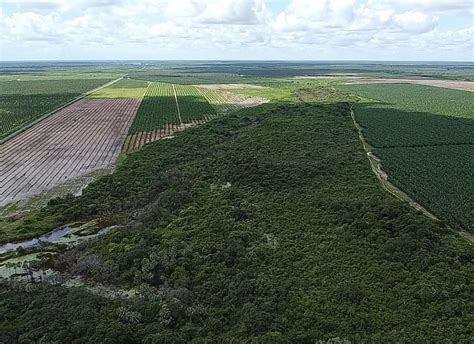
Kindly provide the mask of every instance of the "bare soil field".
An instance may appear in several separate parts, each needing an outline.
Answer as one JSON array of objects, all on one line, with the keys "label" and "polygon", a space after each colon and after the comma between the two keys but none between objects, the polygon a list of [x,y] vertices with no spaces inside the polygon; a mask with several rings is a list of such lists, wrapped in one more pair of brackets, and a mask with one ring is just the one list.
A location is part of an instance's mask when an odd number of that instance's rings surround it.
[{"label": "bare soil field", "polygon": [[90,99],[84,98],[52,115],[33,127],[0,146],[0,159],[2,163],[0,167],[0,206],[30,197],[57,186],[98,169],[103,169],[112,166],[120,152],[130,126],[140,104],[141,99]]},{"label": "bare soil field", "polygon": [[306,79],[343,79],[350,80],[349,84],[359,84],[396,83],[407,83],[421,85],[444,88],[468,91],[474,92],[474,82],[466,81],[443,80],[419,79],[398,79],[376,78],[366,78],[358,76],[348,75],[347,76],[341,75],[337,76],[333,75],[334,76],[303,76],[297,78]]}]

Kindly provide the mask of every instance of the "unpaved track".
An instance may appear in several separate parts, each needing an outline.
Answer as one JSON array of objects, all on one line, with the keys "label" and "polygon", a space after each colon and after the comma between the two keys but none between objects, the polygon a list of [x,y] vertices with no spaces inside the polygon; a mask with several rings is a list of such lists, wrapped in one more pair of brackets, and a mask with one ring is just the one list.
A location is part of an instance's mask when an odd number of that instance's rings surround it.
[{"label": "unpaved track", "polygon": [[[412,207],[426,216],[434,220],[438,220],[436,216],[430,212],[425,208],[415,201],[409,196],[390,182],[386,173],[382,168],[381,161],[371,150],[369,145],[363,135],[362,130],[355,117],[354,111],[351,106],[351,117],[354,125],[358,131],[359,137],[365,151],[366,151],[372,170],[379,180],[382,186],[390,193],[400,200],[408,203]],[[456,232],[472,243],[474,243],[474,235],[464,230],[457,230]]]},{"label": "unpaved track", "polygon": [[140,104],[141,99],[90,99],[84,98],[50,116],[33,127],[0,146],[0,206],[37,194],[62,184],[66,181],[91,172],[97,169],[106,168],[113,164],[119,154],[129,128]]}]

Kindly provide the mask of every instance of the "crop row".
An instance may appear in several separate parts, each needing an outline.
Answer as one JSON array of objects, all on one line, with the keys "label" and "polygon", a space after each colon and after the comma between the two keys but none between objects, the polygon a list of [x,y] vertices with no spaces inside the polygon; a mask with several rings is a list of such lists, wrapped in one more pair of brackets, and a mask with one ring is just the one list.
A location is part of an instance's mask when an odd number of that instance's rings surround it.
[{"label": "crop row", "polygon": [[83,80],[36,80],[20,81],[16,80],[4,81],[0,81],[0,138],[5,136],[38,118],[45,113],[53,110],[83,93],[107,83],[111,79],[87,79]]},{"label": "crop row", "polygon": [[100,168],[105,168],[112,164],[119,153],[125,138],[127,130],[140,104],[140,99],[92,99],[84,98],[50,116],[46,119],[0,146],[0,155],[2,159],[2,173],[0,177],[0,205],[36,194],[61,184],[68,180],[93,171]]},{"label": "crop row", "polygon": [[474,201],[471,193],[474,188],[472,174],[474,167],[474,105],[471,92],[405,84],[379,84],[375,85],[351,85],[343,88],[367,99],[362,102],[354,105],[355,118],[362,128],[364,136],[373,147],[375,154],[381,158],[383,168],[392,182],[430,211],[446,221],[472,229],[474,224]]},{"label": "crop row", "polygon": [[389,179],[396,185],[405,191],[413,198],[433,212],[438,216],[460,225],[465,228],[474,229],[474,198],[472,194],[474,187],[474,179],[472,173],[474,169],[474,145],[458,145],[452,146],[377,149],[376,154],[381,158],[384,170],[388,171]]},{"label": "crop row", "polygon": [[175,125],[180,124],[177,109],[173,86],[169,84],[157,83],[151,83],[149,86],[138,112],[129,131],[129,135],[140,132],[146,132],[161,128],[168,124]]},{"label": "crop row", "polygon": [[444,89],[426,86],[403,84],[373,84],[371,85],[349,85],[342,88],[370,100],[354,105],[355,117],[364,130],[364,134],[371,145],[379,147],[415,146],[474,143],[474,102],[472,102],[472,92]]},{"label": "crop row", "polygon": [[237,95],[229,92],[218,91],[204,88],[199,88],[199,91],[216,110],[219,113],[229,113],[237,110],[242,107],[239,107],[233,96]]},{"label": "crop row", "polygon": [[216,111],[201,94],[197,88],[193,86],[188,86],[174,85],[162,83],[150,83],[137,115],[129,131],[129,134],[152,131],[156,129],[164,128],[168,125],[183,125],[195,121],[204,120],[209,117],[216,115]]},{"label": "crop row", "polygon": [[175,87],[178,98],[179,107],[181,119],[183,123],[188,123],[194,120],[199,120],[203,119],[207,115],[213,115],[217,112],[202,95],[196,87],[192,86],[176,85]]}]

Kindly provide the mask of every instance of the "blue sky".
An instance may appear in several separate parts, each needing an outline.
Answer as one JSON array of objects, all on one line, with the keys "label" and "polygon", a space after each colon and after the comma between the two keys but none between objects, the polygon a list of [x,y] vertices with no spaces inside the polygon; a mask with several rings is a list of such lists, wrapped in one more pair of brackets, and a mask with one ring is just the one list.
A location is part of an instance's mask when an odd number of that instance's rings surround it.
[{"label": "blue sky", "polygon": [[277,59],[304,60],[373,60],[474,61],[474,1],[466,0],[264,0],[59,0],[15,1],[3,0],[0,12],[0,60],[77,59]]}]

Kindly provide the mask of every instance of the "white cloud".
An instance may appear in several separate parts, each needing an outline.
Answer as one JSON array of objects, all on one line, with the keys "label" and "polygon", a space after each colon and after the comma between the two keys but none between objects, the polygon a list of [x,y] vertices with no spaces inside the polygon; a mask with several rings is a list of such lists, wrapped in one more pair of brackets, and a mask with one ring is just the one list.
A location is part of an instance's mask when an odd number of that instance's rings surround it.
[{"label": "white cloud", "polygon": [[205,24],[219,24],[242,25],[252,25],[260,23],[264,20],[267,13],[264,1],[260,0],[234,1],[236,0],[185,0],[179,1],[171,0],[165,5],[164,12],[165,16],[170,19],[185,17],[192,17],[197,22]]},{"label": "white cloud", "polygon": [[393,16],[393,22],[402,30],[408,32],[426,32],[432,30],[436,25],[438,21],[438,17],[431,17],[423,13],[419,12],[410,11],[399,14]]},{"label": "white cloud", "polygon": [[[19,50],[30,49],[33,43],[47,50],[47,44],[54,44],[65,49],[93,45],[99,50],[103,44],[126,53],[125,44],[155,53],[165,49],[174,49],[186,58],[194,58],[189,53],[191,48],[196,54],[202,51],[242,51],[242,57],[253,51],[253,47],[261,47],[263,55],[267,51],[278,51],[289,54],[293,51],[303,55],[311,50],[321,52],[336,52],[343,48],[359,49],[370,57],[372,51],[399,51],[399,55],[418,49],[450,49],[460,56],[468,56],[472,60],[472,29],[466,28],[444,31],[439,28],[439,23],[448,15],[460,16],[470,13],[465,1],[377,0],[287,0],[287,6],[274,11],[269,0],[59,0],[42,1],[3,1],[6,5],[0,11],[1,42],[7,42]],[[403,55],[391,57],[403,59]],[[109,56],[116,59],[122,56]]]},{"label": "white cloud", "polygon": [[453,11],[466,10],[472,12],[474,5],[472,0],[386,0],[382,3],[396,4],[412,9],[423,9],[427,11]]}]

